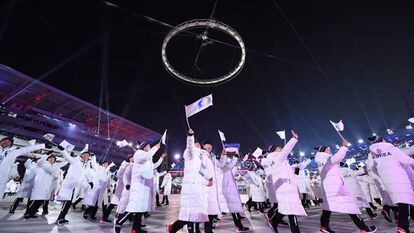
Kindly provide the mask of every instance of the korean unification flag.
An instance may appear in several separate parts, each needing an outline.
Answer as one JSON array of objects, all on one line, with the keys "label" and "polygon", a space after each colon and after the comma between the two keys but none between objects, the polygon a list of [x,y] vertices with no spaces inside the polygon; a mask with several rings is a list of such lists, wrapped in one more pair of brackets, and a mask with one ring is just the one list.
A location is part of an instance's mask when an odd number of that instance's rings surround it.
[{"label": "korean unification flag", "polygon": [[281,131],[278,131],[276,132],[281,139],[283,140],[287,139],[286,138],[285,130]]},{"label": "korean unification flag", "polygon": [[70,152],[76,147],[65,140],[63,140],[59,145],[63,147],[66,151]]},{"label": "korean unification flag", "polygon": [[262,148],[261,150],[258,146],[257,149],[251,154],[256,158],[257,158],[262,155]]},{"label": "korean unification flag", "polygon": [[54,140],[55,135],[50,133],[46,133],[48,134],[43,135],[43,139],[44,138],[48,141],[52,142],[53,138]]},{"label": "korean unification flag", "polygon": [[342,120],[337,123],[330,121],[330,122],[333,126],[338,132],[341,131],[345,130],[344,129],[344,125],[342,121]]},{"label": "korean unification flag", "polygon": [[226,141],[226,139],[224,133],[219,130],[218,131],[221,141],[224,141],[222,142]]},{"label": "korean unification flag", "polygon": [[188,117],[192,116],[205,109],[213,105],[213,98],[211,93],[210,95],[206,96],[187,106],[185,106],[186,117],[188,118]]},{"label": "korean unification flag", "polygon": [[161,138],[161,143],[165,145],[166,145],[166,140],[167,132],[167,128]]}]

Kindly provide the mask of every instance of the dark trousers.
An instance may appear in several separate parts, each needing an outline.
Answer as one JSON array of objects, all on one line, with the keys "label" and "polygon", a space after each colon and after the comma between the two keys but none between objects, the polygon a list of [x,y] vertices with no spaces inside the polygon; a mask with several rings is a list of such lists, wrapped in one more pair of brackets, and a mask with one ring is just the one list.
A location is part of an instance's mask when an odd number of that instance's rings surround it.
[{"label": "dark trousers", "polygon": [[407,232],[411,232],[409,230],[409,215],[410,207],[408,204],[398,203],[398,227],[399,227],[407,231]]},{"label": "dark trousers", "polygon": [[44,202],[44,200],[34,200],[36,201],[32,201],[28,209],[27,209],[25,214],[23,215],[27,216],[27,215],[31,216],[35,215],[40,207]]},{"label": "dark trousers", "polygon": [[[355,214],[349,214],[349,215],[356,226],[361,230],[365,230],[367,231],[371,229],[368,227],[360,216]],[[329,228],[330,217],[332,212],[327,210],[323,210],[322,215],[320,221],[322,226],[326,228]]]},{"label": "dark trousers", "polygon": [[165,204],[165,205],[169,205],[169,202],[168,195],[163,195],[163,199],[161,203],[162,204],[166,203]]},{"label": "dark trousers", "polygon": [[142,227],[142,218],[144,213],[134,213],[132,228],[134,230],[138,232],[140,232]]},{"label": "dark trousers", "polygon": [[244,228],[241,221],[240,215],[235,213],[230,214],[232,215],[233,221],[235,225],[238,229],[240,229]]},{"label": "dark trousers", "polygon": [[[12,213],[14,213],[21,201],[22,203],[23,199],[24,198],[16,198],[13,203],[11,207],[10,208],[9,212]],[[30,200],[29,198],[28,204],[26,208],[26,211],[29,205]]]},{"label": "dark trousers", "polygon": [[82,198],[77,198],[77,199],[73,204],[73,208],[75,209],[77,204],[78,204],[84,199]]},{"label": "dark trousers", "polygon": [[172,225],[172,233],[176,233],[177,232],[181,229],[186,225],[189,233],[199,233],[201,232],[199,227],[199,223],[190,222],[186,221],[176,220]]},{"label": "dark trousers", "polygon": [[157,192],[155,198],[156,196],[156,206],[160,206],[159,198],[159,194]]},{"label": "dark trousers", "polygon": [[43,203],[43,213],[48,213],[49,200],[45,200]]},{"label": "dark trousers", "polygon": [[208,215],[209,221],[204,223],[204,229],[206,233],[212,233],[213,231],[213,221],[215,217],[218,217],[215,215]]},{"label": "dark trousers", "polygon": [[[290,228],[292,233],[300,233],[299,225],[298,224],[297,217],[294,215],[288,215],[289,223]],[[272,226],[275,232],[278,232],[277,229],[278,224],[281,223],[284,216],[284,215],[278,212],[276,206],[275,214],[273,215],[272,222]]]},{"label": "dark trousers", "polygon": [[276,203],[275,203],[272,205],[274,206],[269,209],[267,214],[268,218],[268,219],[272,219],[274,216],[278,208],[278,204]]},{"label": "dark trousers", "polygon": [[374,217],[375,216],[371,208],[365,208],[366,211],[370,217]]},{"label": "dark trousers", "polygon": [[301,202],[303,206],[306,206],[307,200],[307,193],[302,193],[302,198]]},{"label": "dark trousers", "polygon": [[103,213],[103,217],[101,217],[105,220],[108,220],[110,214],[113,209],[116,205],[112,204],[109,204],[109,205],[105,210]]},{"label": "dark trousers", "polygon": [[64,201],[59,215],[57,220],[61,220],[65,219],[66,216],[71,206],[72,202],[70,200],[68,201]]}]

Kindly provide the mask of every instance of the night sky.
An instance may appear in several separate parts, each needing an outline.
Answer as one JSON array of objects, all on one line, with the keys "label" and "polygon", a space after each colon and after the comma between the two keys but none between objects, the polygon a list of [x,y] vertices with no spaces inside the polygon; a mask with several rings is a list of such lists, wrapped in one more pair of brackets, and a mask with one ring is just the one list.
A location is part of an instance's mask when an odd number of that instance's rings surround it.
[{"label": "night sky", "polygon": [[[201,97],[213,93],[215,106],[189,119],[199,140],[209,139],[220,146],[217,128],[224,132],[229,142],[239,142],[244,153],[256,147],[282,143],[274,131],[282,129],[295,129],[301,137],[300,143],[296,150],[303,150],[309,153],[313,147],[323,144],[333,145],[340,144],[340,139],[328,121],[343,119],[346,128],[344,134],[352,143],[373,133],[384,134],[387,128],[397,129],[406,126],[409,115],[401,95],[401,88],[412,89],[414,82],[414,1],[315,1],[277,0],[282,9],[315,58],[311,57],[272,0],[242,1],[219,0],[213,18],[229,25],[241,35],[248,49],[245,67],[235,79],[218,87],[195,87],[178,81],[167,73],[161,62],[161,44],[169,29],[144,20],[130,12],[108,7],[100,1],[90,0],[65,1],[39,0],[11,0],[0,3],[0,62],[34,78],[38,78],[57,66],[61,67],[45,77],[44,82],[99,106],[102,86],[104,92],[102,106],[108,110],[161,133],[168,127],[169,133],[169,153],[182,152],[185,144],[186,128],[183,105],[189,104]],[[215,1],[110,1],[130,10],[175,25],[191,19],[209,18]],[[175,64],[183,63],[196,53],[193,39],[179,44],[172,49]],[[203,60],[207,70],[216,71],[217,64],[231,64],[227,56],[222,56],[218,53],[215,59]],[[220,49],[219,45],[213,44],[211,48]],[[271,58],[267,54],[286,59]],[[223,54],[228,52],[229,48],[223,48]],[[108,105],[104,97],[109,96]],[[322,70],[315,63],[316,59]]]}]

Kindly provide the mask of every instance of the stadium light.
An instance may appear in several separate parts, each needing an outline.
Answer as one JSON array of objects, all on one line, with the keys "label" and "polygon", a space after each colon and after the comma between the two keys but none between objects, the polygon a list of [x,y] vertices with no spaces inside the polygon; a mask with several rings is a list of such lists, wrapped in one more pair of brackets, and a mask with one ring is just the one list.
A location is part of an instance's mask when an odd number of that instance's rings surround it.
[{"label": "stadium light", "polygon": [[338,145],[334,146],[337,148],[335,149],[340,149],[340,146]]},{"label": "stadium light", "polygon": [[177,153],[174,155],[174,159],[179,160],[181,156],[181,155]]},{"label": "stadium light", "polygon": [[300,151],[299,155],[302,157],[305,156],[305,152],[304,151]]},{"label": "stadium light", "polygon": [[406,129],[410,129],[409,130],[413,128],[411,125],[407,125],[406,128]]},{"label": "stadium light", "polygon": [[387,133],[390,135],[394,133],[393,132],[391,129],[387,129]]},{"label": "stadium light", "polygon": [[364,140],[363,139],[359,139],[358,142],[360,144],[364,143]]},{"label": "stadium light", "polygon": [[373,133],[372,136],[377,136],[377,134],[375,133]]}]

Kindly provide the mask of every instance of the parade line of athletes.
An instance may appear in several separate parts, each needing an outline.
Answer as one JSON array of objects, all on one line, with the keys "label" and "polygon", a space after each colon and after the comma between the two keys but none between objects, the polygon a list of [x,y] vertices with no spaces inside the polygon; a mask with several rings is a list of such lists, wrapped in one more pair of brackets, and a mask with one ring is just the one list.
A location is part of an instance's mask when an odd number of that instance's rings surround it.
[{"label": "parade line of athletes", "polygon": [[[373,220],[376,216],[375,210],[380,207],[382,216],[391,224],[396,224],[396,233],[408,233],[410,217],[414,221],[414,159],[410,157],[414,154],[414,147],[407,148],[403,151],[378,136],[369,137],[371,144],[366,167],[352,169],[342,162],[346,155],[348,143],[345,139],[342,146],[334,155],[327,146],[318,146],[316,156],[299,163],[289,164],[288,157],[300,137],[292,130],[292,137],[285,146],[270,146],[259,163],[250,167],[248,172],[242,177],[235,177],[236,164],[240,159],[238,155],[226,154],[225,148],[219,157],[212,153],[213,146],[210,141],[198,142],[195,138],[193,129],[189,129],[184,154],[184,175],[182,181],[179,214],[176,221],[166,226],[166,232],[177,232],[185,226],[189,232],[200,232],[200,226],[207,233],[213,232],[220,216],[225,213],[232,216],[236,231],[243,232],[250,230],[243,223],[244,205],[250,212],[252,206],[267,217],[269,227],[278,233],[278,227],[290,227],[292,233],[300,233],[300,224],[296,216],[306,216],[310,198],[313,204],[321,207],[320,232],[335,232],[330,226],[330,217],[332,212],[346,214],[361,232],[376,232],[377,228],[366,224],[361,217],[361,211],[366,212]],[[169,205],[168,196],[171,192],[171,175],[167,170],[159,174],[156,169],[167,154],[162,155],[157,163],[153,163],[152,158],[160,148],[160,144],[153,145],[143,142],[133,155],[127,156],[116,172],[117,181],[112,193],[107,193],[112,181],[109,162],[98,163],[95,156],[87,151],[82,151],[80,155],[76,156],[59,146],[65,162],[57,164],[55,154],[47,152],[39,159],[28,159],[24,162],[25,174],[9,213],[14,214],[17,207],[24,199],[28,200],[24,216],[25,220],[39,217],[38,212],[41,207],[44,214],[48,214],[48,201],[53,200],[62,202],[61,212],[56,220],[57,225],[70,224],[65,218],[70,209],[82,203],[84,219],[97,220],[96,216],[98,208],[103,208],[99,222],[114,222],[113,232],[120,232],[125,221],[132,221],[132,232],[146,232],[142,219],[151,217],[150,213],[159,205],[159,176],[164,176],[161,186],[163,190],[163,204]],[[7,137],[0,140],[0,194],[3,199],[9,179],[19,177],[15,164],[16,157],[45,148],[50,149],[49,145],[41,144],[18,148],[13,145],[13,138]],[[319,168],[319,177],[310,181],[305,177],[303,169],[314,159]],[[242,179],[248,184],[249,201],[243,205],[239,193],[236,179]],[[60,169],[68,162],[70,167],[64,171]],[[311,184],[312,195],[307,195]],[[113,221],[108,220],[113,213]],[[282,220],[286,216],[287,222]]]}]

